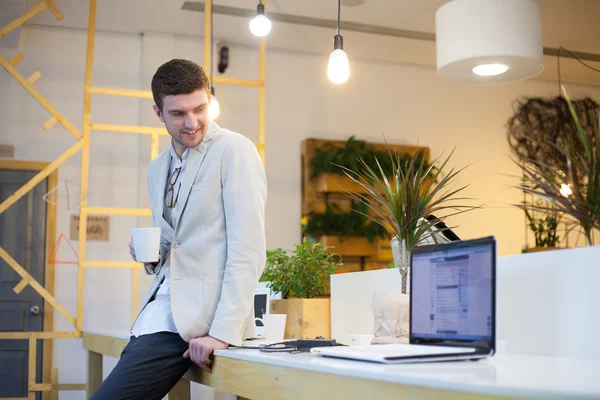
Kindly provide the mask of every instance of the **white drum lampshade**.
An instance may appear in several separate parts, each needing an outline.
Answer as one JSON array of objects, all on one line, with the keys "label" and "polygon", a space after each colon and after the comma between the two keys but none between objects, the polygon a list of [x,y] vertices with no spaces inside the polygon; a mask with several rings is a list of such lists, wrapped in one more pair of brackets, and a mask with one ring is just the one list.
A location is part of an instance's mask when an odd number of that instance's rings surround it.
[{"label": "white drum lampshade", "polygon": [[438,75],[447,80],[469,83],[495,83],[508,82],[530,78],[537,75],[543,71],[543,48],[541,38],[541,28],[540,13],[536,0],[453,0],[441,6],[436,12],[436,50]]}]

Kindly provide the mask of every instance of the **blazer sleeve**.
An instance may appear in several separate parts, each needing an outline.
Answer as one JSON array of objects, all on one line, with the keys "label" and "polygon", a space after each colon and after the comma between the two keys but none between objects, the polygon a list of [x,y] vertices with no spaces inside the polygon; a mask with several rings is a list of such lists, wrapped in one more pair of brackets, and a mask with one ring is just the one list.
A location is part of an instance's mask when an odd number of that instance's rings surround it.
[{"label": "blazer sleeve", "polygon": [[223,200],[226,224],[227,256],[221,295],[209,335],[230,344],[240,346],[245,327],[245,321],[249,314],[252,306],[259,279],[264,269],[266,260],[265,219],[265,209],[267,194],[267,186],[265,172],[256,148],[252,142],[243,136],[228,145],[224,152],[222,162],[222,174]]}]

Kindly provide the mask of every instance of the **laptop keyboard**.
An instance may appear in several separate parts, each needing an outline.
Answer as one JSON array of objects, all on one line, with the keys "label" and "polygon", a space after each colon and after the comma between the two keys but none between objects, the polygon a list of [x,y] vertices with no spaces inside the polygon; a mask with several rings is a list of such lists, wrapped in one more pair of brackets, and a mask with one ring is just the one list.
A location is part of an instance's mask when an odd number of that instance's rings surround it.
[{"label": "laptop keyboard", "polygon": [[354,350],[366,351],[372,354],[379,354],[385,356],[389,356],[393,357],[418,355],[439,354],[441,355],[446,354],[473,353],[477,349],[470,347],[456,347],[442,346],[422,345],[400,344],[390,344],[388,345],[354,346],[350,347]]}]

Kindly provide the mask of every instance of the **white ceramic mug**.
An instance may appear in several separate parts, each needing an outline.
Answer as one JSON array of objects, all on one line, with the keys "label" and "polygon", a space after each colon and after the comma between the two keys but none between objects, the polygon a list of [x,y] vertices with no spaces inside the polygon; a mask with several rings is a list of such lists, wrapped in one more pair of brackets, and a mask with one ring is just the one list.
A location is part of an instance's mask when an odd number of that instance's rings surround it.
[{"label": "white ceramic mug", "polygon": [[146,263],[158,262],[160,249],[161,228],[157,227],[151,227],[147,228],[133,228],[132,233],[133,244],[137,262]]},{"label": "white ceramic mug", "polygon": [[257,320],[263,324],[264,328],[264,336],[266,340],[273,341],[282,341],[284,337],[287,314],[263,314],[263,318],[255,318],[255,322]]}]

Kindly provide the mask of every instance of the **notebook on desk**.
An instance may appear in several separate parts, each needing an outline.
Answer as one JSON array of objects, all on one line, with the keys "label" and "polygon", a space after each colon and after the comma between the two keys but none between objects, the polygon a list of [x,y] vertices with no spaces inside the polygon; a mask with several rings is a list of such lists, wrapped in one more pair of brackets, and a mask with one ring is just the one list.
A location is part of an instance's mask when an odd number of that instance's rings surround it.
[{"label": "notebook on desk", "polygon": [[415,247],[411,255],[410,325],[409,344],[394,344],[386,345],[312,348],[311,352],[322,356],[385,363],[427,362],[487,358],[495,353],[495,332],[496,242],[494,236],[486,238]]}]

